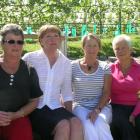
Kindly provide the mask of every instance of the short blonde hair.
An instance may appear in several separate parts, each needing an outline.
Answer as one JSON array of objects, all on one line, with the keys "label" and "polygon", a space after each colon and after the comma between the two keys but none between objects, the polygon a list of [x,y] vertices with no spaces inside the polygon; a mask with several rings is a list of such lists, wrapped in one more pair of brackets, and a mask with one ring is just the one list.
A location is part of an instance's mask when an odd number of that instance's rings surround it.
[{"label": "short blonde hair", "polygon": [[101,47],[101,41],[99,37],[98,36],[91,33],[89,33],[82,38],[82,47],[84,47],[87,40],[88,39],[95,39],[97,42],[99,46],[100,49]]},{"label": "short blonde hair", "polygon": [[51,25],[48,24],[44,25],[39,29],[38,33],[39,43],[41,38],[42,39],[47,32],[55,32],[59,34],[61,37],[61,32],[60,28],[55,25]]}]

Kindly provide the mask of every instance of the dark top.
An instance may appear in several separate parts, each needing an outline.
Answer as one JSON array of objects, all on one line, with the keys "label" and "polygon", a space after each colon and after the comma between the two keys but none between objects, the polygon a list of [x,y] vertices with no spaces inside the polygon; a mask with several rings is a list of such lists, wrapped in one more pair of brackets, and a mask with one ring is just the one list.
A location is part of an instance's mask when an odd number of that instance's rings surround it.
[{"label": "dark top", "polygon": [[42,92],[39,86],[39,82],[37,74],[34,68],[30,66],[29,66],[22,60],[20,60],[20,64],[19,68],[15,74],[9,74],[4,71],[0,65],[0,111],[16,111],[29,102],[30,99],[36,98],[42,95]]}]

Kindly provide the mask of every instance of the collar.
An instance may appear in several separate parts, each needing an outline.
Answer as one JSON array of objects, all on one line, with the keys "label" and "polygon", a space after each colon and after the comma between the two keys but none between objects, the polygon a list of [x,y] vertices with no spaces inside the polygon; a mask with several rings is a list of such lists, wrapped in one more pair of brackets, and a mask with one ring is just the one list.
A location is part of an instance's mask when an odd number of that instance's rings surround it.
[{"label": "collar", "polygon": [[[135,58],[132,58],[132,66],[137,66],[135,67],[140,66],[140,64],[137,62]],[[117,65],[119,65],[119,60],[116,60],[114,63]]]}]

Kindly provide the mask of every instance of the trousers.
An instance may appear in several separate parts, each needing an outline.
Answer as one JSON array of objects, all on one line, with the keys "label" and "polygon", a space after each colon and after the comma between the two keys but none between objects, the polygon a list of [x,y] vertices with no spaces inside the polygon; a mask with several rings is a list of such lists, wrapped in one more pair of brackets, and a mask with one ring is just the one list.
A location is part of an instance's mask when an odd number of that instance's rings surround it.
[{"label": "trousers", "polygon": [[78,106],[73,109],[73,113],[78,117],[79,117],[82,122],[84,129],[84,140],[113,140],[110,130],[110,128],[109,124],[111,121],[112,115],[111,106],[109,105],[105,107],[104,107],[98,116],[95,122],[94,123],[92,122],[88,119],[87,118],[88,113],[92,111],[84,107]]}]

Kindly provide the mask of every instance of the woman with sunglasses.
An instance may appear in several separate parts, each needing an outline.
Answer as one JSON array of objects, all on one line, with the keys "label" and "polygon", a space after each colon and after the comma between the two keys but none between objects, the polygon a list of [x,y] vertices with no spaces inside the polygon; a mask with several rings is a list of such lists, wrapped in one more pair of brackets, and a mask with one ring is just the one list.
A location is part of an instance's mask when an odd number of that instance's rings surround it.
[{"label": "woman with sunglasses", "polygon": [[28,118],[28,114],[30,114],[36,107],[38,103],[39,98],[42,94],[42,92],[39,86],[38,79],[36,72],[33,67],[27,65],[21,58],[22,51],[24,42],[24,37],[23,32],[20,26],[15,24],[6,24],[2,29],[0,33],[1,37],[1,45],[4,53],[0,63],[0,139],[9,140],[32,140],[32,130],[30,122]]},{"label": "woman with sunglasses", "polygon": [[101,47],[101,42],[99,38],[91,33],[90,33],[84,37],[82,41],[82,47],[84,52],[84,56],[82,59],[74,60],[72,63],[72,80],[73,84],[74,102],[74,106],[73,110],[74,114],[78,116],[81,120],[83,124],[84,130],[84,140],[113,140],[109,127],[109,122],[110,124],[112,114],[111,110],[111,106],[108,103],[110,94],[111,82],[111,72],[109,67],[105,62],[97,60],[97,56]]}]

